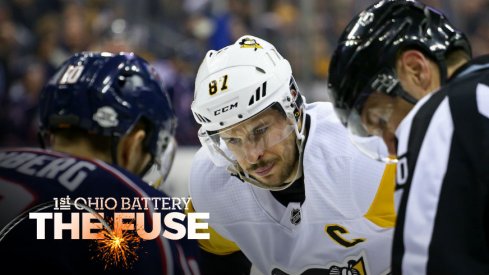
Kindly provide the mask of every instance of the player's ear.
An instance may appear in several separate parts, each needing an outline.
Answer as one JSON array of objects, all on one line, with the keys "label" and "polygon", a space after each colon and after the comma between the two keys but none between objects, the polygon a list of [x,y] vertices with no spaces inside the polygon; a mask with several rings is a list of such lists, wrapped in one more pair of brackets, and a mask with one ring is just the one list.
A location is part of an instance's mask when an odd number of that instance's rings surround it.
[{"label": "player's ear", "polygon": [[400,56],[399,60],[401,68],[401,71],[405,73],[405,79],[409,81],[413,84],[423,89],[424,90],[428,90],[432,83],[433,79],[433,74],[431,68],[431,64],[428,58],[421,52],[417,50],[405,50]]},{"label": "player's ear", "polygon": [[137,129],[129,133],[122,138],[119,144],[118,155],[118,164],[121,166],[134,173],[139,173],[139,168],[145,165],[145,152],[143,146],[144,140],[146,136],[146,132],[142,129]]}]

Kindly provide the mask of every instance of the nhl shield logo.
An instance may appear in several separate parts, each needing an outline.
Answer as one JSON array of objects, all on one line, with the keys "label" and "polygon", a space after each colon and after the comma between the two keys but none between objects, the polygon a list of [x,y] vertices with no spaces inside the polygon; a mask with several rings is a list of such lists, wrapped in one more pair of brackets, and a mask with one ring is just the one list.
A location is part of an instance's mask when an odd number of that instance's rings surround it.
[{"label": "nhl shield logo", "polygon": [[300,223],[301,221],[301,212],[300,208],[295,208],[291,210],[291,216],[290,220],[292,224],[296,225]]}]

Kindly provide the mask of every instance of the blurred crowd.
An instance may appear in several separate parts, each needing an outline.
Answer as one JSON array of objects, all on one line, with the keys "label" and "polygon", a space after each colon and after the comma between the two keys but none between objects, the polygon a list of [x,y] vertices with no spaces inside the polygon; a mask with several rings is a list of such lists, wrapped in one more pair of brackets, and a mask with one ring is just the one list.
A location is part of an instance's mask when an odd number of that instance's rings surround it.
[{"label": "blurred crowd", "polygon": [[[194,78],[199,65],[207,50],[222,48],[244,34],[260,36],[274,43],[282,54],[291,62],[296,80],[309,101],[326,99],[326,81],[330,55],[341,31],[355,13],[372,3],[372,0],[306,0],[302,1],[284,0],[149,0],[145,1],[123,0],[0,0],[0,146],[16,146],[37,145],[37,104],[39,92],[56,67],[72,53],[87,50],[96,50],[112,52],[133,51],[150,61],[159,72],[171,96],[179,120],[177,138],[180,145],[198,145],[197,127],[189,107],[193,99]],[[473,47],[474,56],[489,52],[489,0],[424,0],[425,4],[430,4],[445,12],[453,23],[468,34]]]}]

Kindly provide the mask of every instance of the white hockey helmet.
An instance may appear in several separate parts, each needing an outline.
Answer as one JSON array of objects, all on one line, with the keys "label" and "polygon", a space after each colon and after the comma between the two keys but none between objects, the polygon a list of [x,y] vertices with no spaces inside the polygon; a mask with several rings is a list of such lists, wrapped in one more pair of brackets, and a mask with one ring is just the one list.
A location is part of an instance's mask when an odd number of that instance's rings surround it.
[{"label": "white hockey helmet", "polygon": [[[290,134],[295,132],[300,161],[301,160],[305,126],[300,129],[299,122],[301,118],[304,126],[305,117],[303,111],[305,99],[301,95],[293,77],[291,67],[288,61],[279,54],[273,45],[257,37],[246,35],[237,40],[234,44],[217,51],[212,50],[207,53],[198,71],[196,79],[194,100],[191,107],[195,119],[201,126],[199,133],[199,138],[203,146],[207,148],[212,160],[219,166],[228,166],[229,171],[243,180],[263,188],[274,190],[281,190],[287,188],[293,181],[278,187],[271,187],[262,183],[249,175],[240,167],[227,142],[221,138],[222,131],[225,131],[245,121],[270,108],[281,109],[289,125],[278,133],[274,132],[273,141],[267,140],[267,145],[271,146],[280,142]],[[294,180],[301,175],[301,162]]]}]

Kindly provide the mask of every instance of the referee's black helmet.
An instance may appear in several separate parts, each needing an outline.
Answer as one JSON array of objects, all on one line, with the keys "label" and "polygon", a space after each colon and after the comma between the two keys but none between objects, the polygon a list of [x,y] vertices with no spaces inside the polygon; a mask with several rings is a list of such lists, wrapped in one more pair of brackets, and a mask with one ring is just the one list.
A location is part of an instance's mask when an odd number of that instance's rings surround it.
[{"label": "referee's black helmet", "polygon": [[456,49],[464,50],[471,57],[471,50],[469,42],[465,35],[451,24],[443,13],[433,8],[415,1],[405,0],[383,0],[369,7],[353,18],[344,31],[339,40],[331,61],[329,72],[328,89],[330,96],[334,103],[336,111],[342,122],[346,126],[351,111],[355,109],[360,113],[366,98],[375,90],[379,90],[388,94],[396,95],[395,85],[399,86],[394,68],[396,55],[404,49],[416,49],[421,51],[429,58],[436,62],[440,68],[443,82],[446,77],[446,67],[445,60],[446,54]]}]

